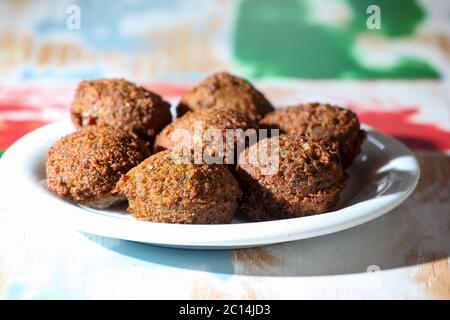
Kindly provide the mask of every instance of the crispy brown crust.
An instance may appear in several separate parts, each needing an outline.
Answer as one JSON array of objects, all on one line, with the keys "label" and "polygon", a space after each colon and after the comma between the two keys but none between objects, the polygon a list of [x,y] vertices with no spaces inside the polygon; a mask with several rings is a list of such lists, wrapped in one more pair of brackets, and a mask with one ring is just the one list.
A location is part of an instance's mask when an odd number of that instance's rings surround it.
[{"label": "crispy brown crust", "polygon": [[285,133],[302,135],[313,141],[331,140],[338,142],[344,167],[350,166],[355,157],[360,153],[361,145],[366,137],[366,133],[360,129],[360,124],[357,115],[349,110],[328,104],[312,103],[308,103],[277,110],[266,115],[260,122],[261,127],[277,128]]},{"label": "crispy brown crust", "polygon": [[211,224],[230,223],[234,216],[241,193],[238,182],[224,165],[209,165],[203,164],[197,165],[189,162],[178,152],[166,150],[152,156],[123,176],[116,188],[125,194],[129,202],[128,210],[136,219],[155,222],[190,224]]},{"label": "crispy brown crust", "polygon": [[207,110],[212,111],[228,109],[237,111],[247,115],[251,120],[259,120],[266,114],[274,110],[270,102],[265,98],[263,94],[253,87],[248,81],[225,72],[219,72],[209,77],[193,88],[183,97],[177,108],[177,116],[179,117],[190,111],[194,111]]},{"label": "crispy brown crust", "polygon": [[117,127],[127,132],[132,135],[152,144],[156,135],[171,121],[170,104],[165,101],[158,95],[123,79],[103,79],[103,80],[81,81],[78,86],[71,107],[71,114],[72,120],[77,128],[83,127],[89,125],[108,125]]},{"label": "crispy brown crust", "polygon": [[339,194],[343,188],[346,178],[341,165],[339,154],[333,146],[308,141],[299,135],[280,135],[279,140],[279,151],[280,159],[278,172],[271,175],[263,175],[259,166],[243,160],[256,148],[265,148],[273,138],[265,139],[247,149],[241,156],[237,172],[238,178],[244,192],[241,208],[251,219],[259,221],[298,217],[315,214],[323,213],[335,206],[339,198]]},{"label": "crispy brown crust", "polygon": [[88,126],[64,137],[55,143],[49,150],[46,165],[47,185],[49,190],[55,193],[62,198],[96,208],[105,208],[125,198],[112,191],[120,177],[149,156],[149,151],[144,142],[130,136],[126,133],[112,127]]},{"label": "crispy brown crust", "polygon": [[[155,144],[155,153],[167,149],[171,150],[182,145],[188,144],[193,149],[197,144],[203,150],[207,149],[210,155],[218,155],[225,157],[227,151],[226,136],[228,129],[242,129],[244,133],[247,129],[258,129],[257,123],[253,121],[243,114],[232,110],[219,110],[213,113],[204,111],[194,112],[189,112],[176,120],[169,125],[157,136]],[[222,137],[223,149],[221,150],[208,143],[204,134],[210,129],[215,129],[219,130]],[[237,141],[244,142],[245,137],[234,137],[235,154]],[[202,132],[194,129],[197,123]],[[258,132],[255,130],[255,137]],[[237,160],[233,158],[233,163]],[[200,145],[200,141],[204,142]]]}]

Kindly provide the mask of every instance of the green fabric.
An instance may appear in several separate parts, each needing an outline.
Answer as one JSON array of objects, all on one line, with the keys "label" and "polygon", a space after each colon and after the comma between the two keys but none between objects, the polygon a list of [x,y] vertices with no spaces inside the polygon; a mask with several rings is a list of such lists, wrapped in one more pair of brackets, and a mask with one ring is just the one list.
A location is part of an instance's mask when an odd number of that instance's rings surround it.
[{"label": "green fabric", "polygon": [[[371,33],[381,37],[396,38],[413,34],[418,23],[424,19],[424,11],[415,1],[401,0],[346,0],[353,12],[353,17],[348,23],[338,27],[316,23],[308,16],[308,2],[304,0],[242,0],[238,13],[234,37],[234,54],[242,73],[254,77],[277,76],[309,78],[353,78],[357,79],[378,78],[438,78],[440,74],[425,61],[409,56],[403,56],[393,67],[377,67],[371,68],[364,66],[354,52],[356,37],[362,33]],[[366,8],[372,4],[379,5],[381,12],[381,30],[368,30],[366,26],[367,17]]]}]

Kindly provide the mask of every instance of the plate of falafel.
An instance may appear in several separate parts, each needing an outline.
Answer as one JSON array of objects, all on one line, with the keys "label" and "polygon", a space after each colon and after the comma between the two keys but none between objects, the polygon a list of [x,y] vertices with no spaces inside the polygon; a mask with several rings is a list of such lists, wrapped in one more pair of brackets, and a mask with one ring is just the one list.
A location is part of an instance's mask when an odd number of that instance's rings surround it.
[{"label": "plate of falafel", "polygon": [[77,87],[71,107],[70,118],[40,128],[24,136],[6,151],[1,160],[2,173],[15,184],[8,189],[14,194],[27,194],[35,211],[46,212],[53,223],[64,223],[81,231],[98,235],[164,246],[201,249],[222,249],[258,246],[316,237],[353,227],[381,216],[402,203],[414,190],[420,175],[419,165],[413,153],[400,142],[360,123],[356,114],[347,109],[326,103],[306,103],[275,109],[267,98],[248,81],[225,72],[219,72],[205,79],[184,95],[176,107],[176,117],[172,120],[171,105],[156,93],[123,79],[107,79],[83,81]]}]

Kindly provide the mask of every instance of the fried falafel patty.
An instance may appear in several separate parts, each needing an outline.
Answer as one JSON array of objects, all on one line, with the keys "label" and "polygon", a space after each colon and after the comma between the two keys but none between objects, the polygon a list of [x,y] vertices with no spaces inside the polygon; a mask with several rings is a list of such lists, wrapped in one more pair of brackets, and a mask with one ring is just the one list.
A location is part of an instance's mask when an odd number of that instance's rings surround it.
[{"label": "fried falafel patty", "polygon": [[120,177],[150,155],[149,151],[144,142],[139,139],[135,139],[123,131],[112,127],[87,126],[58,140],[49,150],[46,165],[47,186],[50,191],[54,192],[60,197],[91,207],[102,209],[124,200],[124,196],[112,191]]},{"label": "fried falafel patty", "polygon": [[165,126],[171,122],[170,104],[164,100],[158,95],[123,79],[100,79],[102,80],[83,81],[79,83],[71,107],[71,114],[72,120],[77,128],[83,127],[89,125],[108,125],[117,127],[127,132],[133,136],[138,137],[152,144],[157,133],[159,133]]},{"label": "fried falafel patty", "polygon": [[253,120],[259,120],[267,113],[273,111],[274,109],[270,102],[254,86],[244,79],[237,77],[226,72],[222,72],[214,74],[203,81],[184,95],[180,103],[177,107],[177,116],[179,117],[189,111],[193,111],[208,110],[212,111],[226,109],[232,109],[247,115]]},{"label": "fried falafel patty", "polygon": [[[245,150],[240,157],[237,172],[237,176],[244,192],[241,207],[246,214],[253,220],[260,221],[299,217],[316,214],[323,213],[335,206],[339,198],[339,194],[343,188],[346,179],[337,150],[331,146],[309,141],[299,135],[280,135],[282,136],[264,139]],[[270,163],[276,163],[275,159],[278,159],[278,165],[270,171],[264,171]],[[259,156],[258,161],[251,160],[251,153]],[[275,139],[279,139],[277,144]]]},{"label": "fried falafel patty", "polygon": [[[246,142],[245,137],[249,138],[248,142],[250,142],[250,135],[254,135],[256,141],[258,124],[242,113],[232,110],[219,110],[213,113],[204,111],[194,112],[189,112],[177,119],[169,125],[157,136],[155,144],[155,152],[167,149],[171,150],[176,148],[185,147],[192,149],[197,145],[204,151],[211,156],[228,157],[225,162],[232,160],[233,165],[237,159],[235,158],[238,150],[238,142],[243,151]],[[234,148],[232,156],[227,154],[227,148],[231,146]],[[247,128],[256,130],[246,132]],[[232,139],[226,136],[232,134]]]},{"label": "fried falafel patty", "polygon": [[361,146],[367,134],[360,128],[360,124],[357,115],[350,110],[328,104],[312,103],[308,103],[277,110],[268,114],[260,121],[260,125],[264,127],[279,128],[283,133],[303,135],[312,141],[337,141],[338,143],[344,168],[350,166],[352,162],[361,151]]},{"label": "fried falafel patty", "polygon": [[128,211],[137,219],[147,221],[169,223],[192,224],[222,224],[231,222],[235,213],[241,193],[238,183],[225,165],[194,164],[181,153],[177,151],[166,150],[153,155],[122,177],[117,185],[117,189],[125,194],[129,202]]}]

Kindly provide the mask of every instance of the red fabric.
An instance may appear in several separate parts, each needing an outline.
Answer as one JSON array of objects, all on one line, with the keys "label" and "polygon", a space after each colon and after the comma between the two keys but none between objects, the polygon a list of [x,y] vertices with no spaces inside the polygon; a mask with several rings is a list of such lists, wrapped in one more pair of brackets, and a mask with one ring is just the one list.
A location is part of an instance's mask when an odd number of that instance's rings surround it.
[{"label": "red fabric", "polygon": [[[0,87],[0,151],[4,150],[20,137],[33,130],[45,124],[58,119],[66,114],[75,88],[74,86],[58,87],[23,86],[11,88]],[[358,114],[362,122],[368,124],[385,133],[395,137],[414,149],[446,151],[450,150],[450,132],[442,129],[431,123],[424,124],[415,122],[410,118],[420,110],[410,107],[399,107],[391,109],[397,111],[385,111],[369,110],[355,105],[354,109]],[[180,85],[153,84],[146,87],[157,92],[167,99],[179,99],[190,87]]]}]

